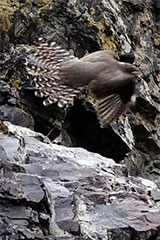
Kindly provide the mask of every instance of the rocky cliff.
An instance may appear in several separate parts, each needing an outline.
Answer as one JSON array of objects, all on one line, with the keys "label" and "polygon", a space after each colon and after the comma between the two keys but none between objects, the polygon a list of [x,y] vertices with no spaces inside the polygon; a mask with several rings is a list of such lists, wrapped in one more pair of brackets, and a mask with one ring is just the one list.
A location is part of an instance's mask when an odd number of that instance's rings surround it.
[{"label": "rocky cliff", "polygon": [[[1,131],[0,150],[1,173],[0,198],[0,235],[7,239],[129,239],[150,239],[158,240],[160,236],[159,217],[158,207],[160,200],[160,192],[158,188],[160,184],[160,100],[160,2],[155,0],[103,0],[99,1],[67,0],[50,1],[46,0],[7,0],[1,0],[0,7],[0,124]],[[137,104],[133,109],[105,129],[101,129],[97,120],[93,106],[95,102],[84,90],[78,98],[73,101],[67,109],[61,109],[54,105],[47,107],[43,106],[42,100],[34,95],[34,91],[30,86],[25,68],[25,46],[35,44],[40,36],[49,41],[54,41],[72,54],[78,57],[102,49],[113,50],[118,60],[134,63],[140,68],[141,73],[137,81]],[[68,147],[77,147],[84,148],[94,153],[90,153],[82,149]]]}]

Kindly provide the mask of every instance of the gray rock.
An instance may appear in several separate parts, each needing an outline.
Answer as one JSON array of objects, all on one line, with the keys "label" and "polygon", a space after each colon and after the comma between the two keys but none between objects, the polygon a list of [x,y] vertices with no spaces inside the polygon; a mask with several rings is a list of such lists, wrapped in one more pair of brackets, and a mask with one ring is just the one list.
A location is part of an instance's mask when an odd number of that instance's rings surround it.
[{"label": "gray rock", "polygon": [[[132,239],[159,240],[160,236],[159,218],[160,156],[160,103],[159,97],[160,63],[160,3],[156,0],[107,0],[97,1],[72,0],[42,1],[7,1],[0,8],[0,113],[0,239],[16,240],[23,239],[76,240],[85,239],[120,239],[127,240]],[[42,105],[42,100],[34,96],[34,89],[31,85],[25,70],[25,52],[26,44],[35,44],[40,36],[49,41],[55,41],[61,46],[76,56],[81,57],[88,53],[103,49],[115,50],[118,60],[134,63],[140,68],[141,73],[137,81],[137,103],[135,108],[105,129],[101,129],[96,118],[93,106],[93,101],[87,98],[85,90],[68,109],[60,109],[55,105],[46,108]],[[67,148],[50,143],[52,142],[67,146],[83,147],[89,151],[80,148]],[[19,125],[31,128],[35,127],[35,132],[17,126]],[[118,162],[123,161],[124,165],[116,164],[111,158]],[[13,124],[1,122],[5,120],[9,121]],[[129,178],[128,174],[134,176]]]},{"label": "gray rock", "polygon": [[158,190],[157,186],[149,180],[138,177],[124,177],[125,165],[116,164],[112,159],[108,159],[98,154],[87,151],[81,148],[69,148],[51,143],[46,137],[29,129],[13,125],[8,122],[4,122],[8,129],[8,134],[0,134],[0,148],[3,154],[0,160],[1,164],[0,197],[0,214],[1,218],[0,231],[1,236],[10,236],[10,239],[45,239],[46,236],[49,239],[106,239],[111,238],[118,239],[120,231],[122,240],[127,233],[129,237],[135,232],[138,240],[145,233],[150,235],[159,234],[160,214],[155,202],[146,192],[156,193]]},{"label": "gray rock", "polygon": [[3,121],[9,121],[15,125],[17,125],[30,128],[33,129],[34,124],[34,120],[33,120],[32,116],[25,112],[24,111],[24,110],[11,106],[1,106],[0,109],[0,120]]}]

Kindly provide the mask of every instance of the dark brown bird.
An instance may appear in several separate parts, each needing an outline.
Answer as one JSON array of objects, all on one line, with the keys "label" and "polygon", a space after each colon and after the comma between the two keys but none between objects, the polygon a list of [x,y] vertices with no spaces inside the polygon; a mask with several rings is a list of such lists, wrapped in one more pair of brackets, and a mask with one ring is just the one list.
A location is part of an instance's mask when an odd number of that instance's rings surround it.
[{"label": "dark brown bird", "polygon": [[70,100],[80,92],[80,87],[87,85],[89,89],[97,100],[97,104],[96,109],[98,118],[102,127],[117,119],[117,118],[129,108],[130,104],[135,103],[135,81],[132,76],[138,73],[136,67],[131,64],[117,61],[114,57],[114,53],[110,51],[98,51],[90,54],[80,59],[77,58],[71,55],[66,51],[62,49],[54,42],[50,44],[46,43],[41,43],[37,46],[33,46],[31,50],[28,51],[27,66],[28,73],[32,75],[34,83],[36,87],[36,96],[44,97],[43,105],[48,105],[57,102],[61,105],[67,104]]}]

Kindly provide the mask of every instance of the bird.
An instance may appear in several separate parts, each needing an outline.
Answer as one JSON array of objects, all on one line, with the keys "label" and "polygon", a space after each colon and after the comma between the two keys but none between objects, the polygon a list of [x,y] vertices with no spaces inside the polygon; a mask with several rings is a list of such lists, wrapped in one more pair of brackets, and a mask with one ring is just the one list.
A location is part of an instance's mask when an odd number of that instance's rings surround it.
[{"label": "bird", "polygon": [[81,91],[82,87],[87,86],[92,95],[96,100],[96,104],[95,108],[101,128],[105,127],[112,122],[116,120],[124,113],[128,110],[130,106],[135,104],[136,100],[135,88],[136,82],[134,76],[140,72],[137,67],[132,64],[118,61],[114,56],[114,52],[107,50],[100,50],[89,54],[81,58],[77,58],[56,44],[56,42],[46,42],[40,38],[38,44],[34,45],[27,51],[26,64],[27,73],[32,76],[32,82],[35,87],[35,95],[44,98],[43,103],[46,106],[50,105],[57,102],[60,107],[66,105]]}]

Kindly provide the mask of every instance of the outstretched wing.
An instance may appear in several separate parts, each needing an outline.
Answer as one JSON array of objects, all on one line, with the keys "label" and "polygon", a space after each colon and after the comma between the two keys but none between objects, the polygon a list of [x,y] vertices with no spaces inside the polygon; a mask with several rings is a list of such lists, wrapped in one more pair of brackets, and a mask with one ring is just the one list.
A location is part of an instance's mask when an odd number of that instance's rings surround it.
[{"label": "outstretched wing", "polygon": [[75,96],[79,93],[80,90],[71,87],[66,85],[62,85],[59,73],[62,66],[65,62],[68,62],[73,60],[77,60],[77,58],[71,55],[66,51],[57,46],[55,42],[49,43],[45,43],[41,42],[36,46],[32,46],[32,49],[29,50],[27,54],[26,64],[28,73],[32,76],[33,83],[37,90],[35,92],[36,96],[45,98],[44,102],[43,100],[44,105],[49,105],[55,103],[53,102],[58,102],[60,106],[68,103]]},{"label": "outstretched wing", "polygon": [[[118,81],[112,81],[115,79],[111,78],[115,75],[112,72],[110,75],[111,80],[112,80],[110,84],[104,86],[102,85],[101,85],[98,90],[98,85],[97,88],[93,81],[93,92],[95,95],[97,99],[97,115],[99,120],[102,127],[104,127],[121,116],[123,113],[127,111],[131,103],[134,106],[136,97],[135,96],[135,82],[131,79],[133,78],[128,78],[128,74],[124,74],[124,73],[120,74],[116,73],[116,78],[114,78]],[[107,77],[106,75],[106,79],[107,81]]]},{"label": "outstretched wing", "polygon": [[97,107],[97,118],[98,118],[102,128],[103,127],[104,127],[110,123],[115,120],[128,109],[128,104],[123,102],[118,94],[112,94],[102,99],[98,100]]}]

